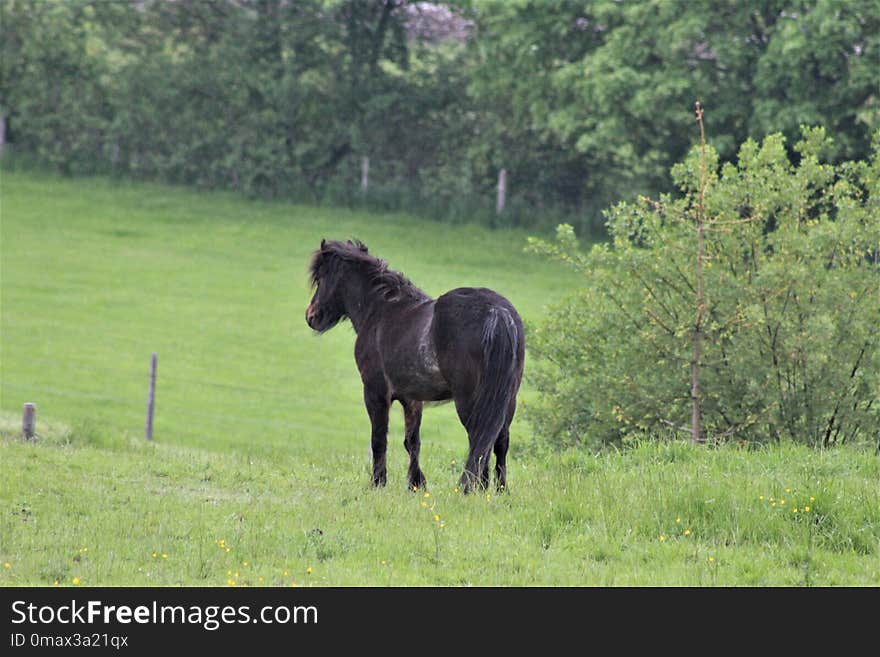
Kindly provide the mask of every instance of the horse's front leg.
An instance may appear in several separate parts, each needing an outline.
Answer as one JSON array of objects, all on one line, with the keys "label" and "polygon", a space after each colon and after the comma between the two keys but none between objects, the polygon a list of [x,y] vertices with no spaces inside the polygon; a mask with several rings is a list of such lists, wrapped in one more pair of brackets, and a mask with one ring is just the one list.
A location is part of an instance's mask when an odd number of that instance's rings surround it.
[{"label": "horse's front leg", "polygon": [[372,482],[374,486],[384,486],[387,480],[386,461],[387,437],[390,401],[384,388],[378,387],[372,387],[365,385],[364,392],[365,403],[371,422],[371,442],[373,462]]},{"label": "horse's front leg", "polygon": [[405,430],[404,445],[409,455],[410,459],[408,474],[408,483],[411,489],[425,488],[426,480],[419,466],[420,440],[420,424],[422,415],[423,403],[419,401],[401,401],[404,410]]}]

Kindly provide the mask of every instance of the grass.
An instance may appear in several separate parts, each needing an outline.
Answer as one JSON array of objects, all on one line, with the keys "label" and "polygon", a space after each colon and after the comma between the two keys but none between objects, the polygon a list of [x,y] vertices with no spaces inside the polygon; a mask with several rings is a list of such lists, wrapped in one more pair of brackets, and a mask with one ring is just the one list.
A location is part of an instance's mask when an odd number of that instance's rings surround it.
[{"label": "grass", "polygon": [[[422,462],[429,482],[428,497],[406,490],[401,418],[394,412],[389,441],[389,483],[382,491],[369,487],[368,426],[352,355],[353,333],[344,326],[316,339],[302,320],[309,295],[305,271],[309,254],[323,237],[358,237],[433,295],[459,285],[486,285],[507,295],[531,323],[577,282],[567,274],[521,252],[525,234],[431,223],[400,215],[382,216],[243,200],[226,194],[202,194],[166,187],[4,172],[0,215],[0,585],[513,585],[843,585],[872,586],[880,583],[880,459],[866,448],[813,451],[796,445],[695,449],[680,443],[642,444],[618,453],[549,452],[530,437],[528,425],[515,422],[509,466],[510,493],[463,496],[454,491],[467,441],[450,405],[431,408],[424,415]],[[149,356],[159,352],[155,442],[142,440]],[[36,402],[39,441],[25,444],[18,436],[22,403]]]},{"label": "grass", "polygon": [[[399,215],[380,216],[281,204],[248,202],[230,194],[203,195],[168,187],[111,183],[102,179],[71,181],[6,172],[2,185],[2,382],[0,408],[14,412],[25,401],[37,402],[40,414],[136,435],[142,433],[150,353],[159,353],[156,440],[217,449],[229,447],[254,452],[298,442],[331,451],[365,447],[361,385],[352,354],[353,333],[347,325],[318,338],[305,326],[304,313],[310,297],[306,273],[309,256],[323,237],[343,238],[357,236],[433,296],[460,285],[484,285],[507,295],[527,318],[538,319],[545,303],[558,298],[571,286],[571,277],[536,258],[522,255],[525,234],[426,222]],[[465,443],[452,407],[434,409],[425,415],[424,434],[460,447]]]},{"label": "grass", "polygon": [[249,456],[233,450],[222,452],[132,440],[109,449],[89,445],[89,437],[65,429],[35,445],[21,445],[10,420],[5,431],[0,558],[11,565],[0,573],[2,584],[250,585],[407,585],[615,586],[620,585],[876,585],[880,578],[877,544],[880,523],[876,487],[880,469],[873,454],[856,451],[815,452],[797,445],[752,451],[726,448],[695,451],[685,444],[644,444],[622,453],[529,455],[514,461],[510,495],[455,493],[457,451],[433,450],[427,470],[435,482],[426,493],[406,491],[401,457],[385,490],[369,487],[367,462],[357,454],[301,454],[281,449],[271,456]]}]

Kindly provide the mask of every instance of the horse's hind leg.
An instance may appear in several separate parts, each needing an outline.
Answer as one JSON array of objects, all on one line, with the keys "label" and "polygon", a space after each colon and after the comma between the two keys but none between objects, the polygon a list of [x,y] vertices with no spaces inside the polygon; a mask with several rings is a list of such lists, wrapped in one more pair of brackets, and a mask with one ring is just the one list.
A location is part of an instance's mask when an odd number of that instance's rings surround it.
[{"label": "horse's hind leg", "polygon": [[494,450],[496,462],[495,467],[495,475],[496,489],[500,492],[506,489],[506,457],[509,445],[509,426],[505,425],[494,446]]},{"label": "horse's hind leg", "polygon": [[481,463],[481,469],[479,481],[481,488],[485,489],[488,488],[489,482],[490,457],[488,453]]},{"label": "horse's hind leg", "polygon": [[488,487],[489,473],[489,461],[491,454],[491,447],[482,449],[471,441],[469,453],[463,472],[460,479],[460,485],[465,494],[477,487],[484,488]]},{"label": "horse's hind leg", "polygon": [[484,488],[488,486],[489,470],[489,459],[491,455],[491,446],[479,445],[470,425],[470,420],[473,407],[471,395],[455,397],[456,410],[462,423],[468,431],[469,447],[469,453],[459,482],[463,492],[467,493],[478,486]]},{"label": "horse's hind leg", "polygon": [[496,487],[499,492],[506,489],[506,457],[509,446],[509,427],[515,413],[516,407],[516,400],[514,397],[508,406],[507,419],[502,430],[499,435],[494,446],[494,450],[496,462],[495,467],[495,473]]},{"label": "horse's hind leg", "polygon": [[456,400],[455,408],[458,412],[458,416],[462,423],[468,431],[468,441],[469,445],[467,461],[466,460],[459,484],[463,493],[468,493],[475,488],[486,488],[489,484],[489,459],[492,455],[492,445],[479,444],[467,420],[470,416],[473,406],[465,403],[461,404]]},{"label": "horse's hind leg", "polygon": [[423,488],[426,484],[426,480],[419,466],[420,438],[420,425],[423,406],[422,402],[416,401],[406,401],[400,400],[404,410],[405,430],[404,445],[410,457],[410,461],[408,473],[408,484],[413,489]]}]

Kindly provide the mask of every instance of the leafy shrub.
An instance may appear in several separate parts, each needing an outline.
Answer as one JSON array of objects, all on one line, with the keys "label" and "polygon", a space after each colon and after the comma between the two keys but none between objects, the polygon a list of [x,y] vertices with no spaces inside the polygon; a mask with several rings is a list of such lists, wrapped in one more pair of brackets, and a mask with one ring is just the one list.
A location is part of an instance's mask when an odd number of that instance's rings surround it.
[{"label": "leafy shrub", "polygon": [[[880,132],[876,135],[871,159],[832,166],[821,159],[831,144],[822,129],[805,129],[790,158],[781,135],[770,135],[759,144],[749,139],[740,147],[737,161],[720,166],[712,147],[698,148],[672,170],[681,194],[617,205],[605,213],[611,241],[593,246],[588,255],[581,252],[571,226],[560,225],[554,244],[531,238],[529,248],[565,262],[583,272],[585,285],[552,311],[549,321],[530,332],[530,377],[541,397],[526,410],[538,433],[559,444],[620,442],[635,434],[690,430],[692,365],[698,365],[702,432],[711,439],[790,440],[822,446],[863,439],[880,441],[880,270]],[[696,302],[696,220],[703,220],[702,305]],[[694,360],[694,339],[702,341],[698,360]]]}]

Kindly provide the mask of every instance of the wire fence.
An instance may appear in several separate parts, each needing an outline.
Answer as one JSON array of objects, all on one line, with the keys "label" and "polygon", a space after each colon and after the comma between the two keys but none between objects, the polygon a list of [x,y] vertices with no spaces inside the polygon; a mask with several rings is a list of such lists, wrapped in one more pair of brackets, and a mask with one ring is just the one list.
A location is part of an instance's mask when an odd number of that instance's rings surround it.
[{"label": "wire fence", "polygon": [[[194,378],[163,374],[162,378],[164,382],[203,386],[238,392],[266,395],[281,399],[294,391],[281,391],[277,388],[250,386]],[[135,371],[134,368],[128,369],[111,368],[95,366],[94,361],[87,358],[66,355],[63,361],[64,366],[73,369],[88,368],[90,372],[105,374],[119,381],[121,378],[141,385],[143,379],[147,376],[146,371]],[[58,368],[62,361],[56,358],[49,358],[29,357],[27,363]],[[105,400],[114,400],[113,395],[99,395]],[[54,392],[55,388],[44,388],[43,392]],[[80,395],[93,394],[75,391],[69,392]],[[63,390],[57,390],[58,394],[64,394]],[[11,386],[21,385],[12,382]],[[0,386],[4,382],[0,380]]]},{"label": "wire fence", "polygon": [[[264,399],[263,409],[267,406],[266,398],[275,402],[289,400],[292,395],[284,391],[226,384],[167,376],[158,375],[155,427],[155,438],[161,443],[210,449],[221,446],[258,453],[267,448],[272,455],[276,446],[285,440],[302,437],[319,438],[341,449],[351,449],[352,443],[338,440],[341,434],[350,433],[351,426],[339,421],[341,404],[333,392],[321,395],[328,424],[269,417],[263,415],[207,410],[197,407],[172,388],[172,383],[216,387],[233,392],[247,391],[272,394]],[[12,407],[2,393],[6,390],[18,392],[18,411],[27,402],[34,402],[37,409],[35,437],[39,440],[51,435],[64,439],[76,436],[81,429],[91,434],[98,423],[104,425],[103,434],[114,433],[139,437],[146,445],[145,428],[147,413],[147,374],[141,374],[140,379],[142,395],[124,396],[103,391],[92,391],[36,384],[21,384],[0,380],[0,407]],[[362,455],[365,466],[372,462],[369,419],[363,408],[351,406],[361,446],[354,451]],[[54,411],[54,400],[60,398],[90,404],[90,410],[82,415],[74,413],[72,418]],[[443,429],[442,413],[454,413],[451,405],[446,411],[434,412],[422,421],[422,434],[438,435]],[[389,425],[389,444],[403,429],[402,413],[391,413]],[[456,432],[461,433],[461,445],[466,445],[465,435],[456,418],[453,422]],[[113,403],[114,408],[96,412],[93,405]],[[294,407],[283,405],[281,413],[295,413]],[[433,448],[442,449],[444,444],[432,440]]]},{"label": "wire fence", "polygon": [[[311,391],[234,384],[163,373],[160,361],[157,388],[157,418],[167,427],[169,418],[173,418],[176,427],[173,432],[189,434],[212,433],[218,426],[225,429],[238,428],[232,433],[241,433],[240,426],[248,427],[247,433],[261,430],[275,432],[281,431],[302,432],[328,436],[335,432],[309,422],[266,417],[266,408],[284,409],[293,400],[326,399],[326,395]],[[90,405],[113,404],[112,410],[105,414],[133,429],[136,425],[143,428],[147,418],[147,405],[149,372],[146,367],[141,372],[125,369],[95,366],[93,361],[80,357],[65,358],[64,366],[76,369],[88,368],[92,375],[97,374],[108,383],[106,388],[100,390],[53,386],[42,383],[23,383],[9,380],[5,375],[0,380],[3,407],[10,408],[9,395],[19,397],[18,403],[36,402],[38,409],[49,406],[53,397],[86,402]],[[192,395],[180,394],[195,385],[228,394],[212,400],[218,405],[233,409],[242,405],[242,395],[251,401],[256,394],[260,397],[259,408],[249,415],[231,411],[216,411],[193,406]],[[57,358],[28,358],[28,364],[58,367],[61,362]]]}]

